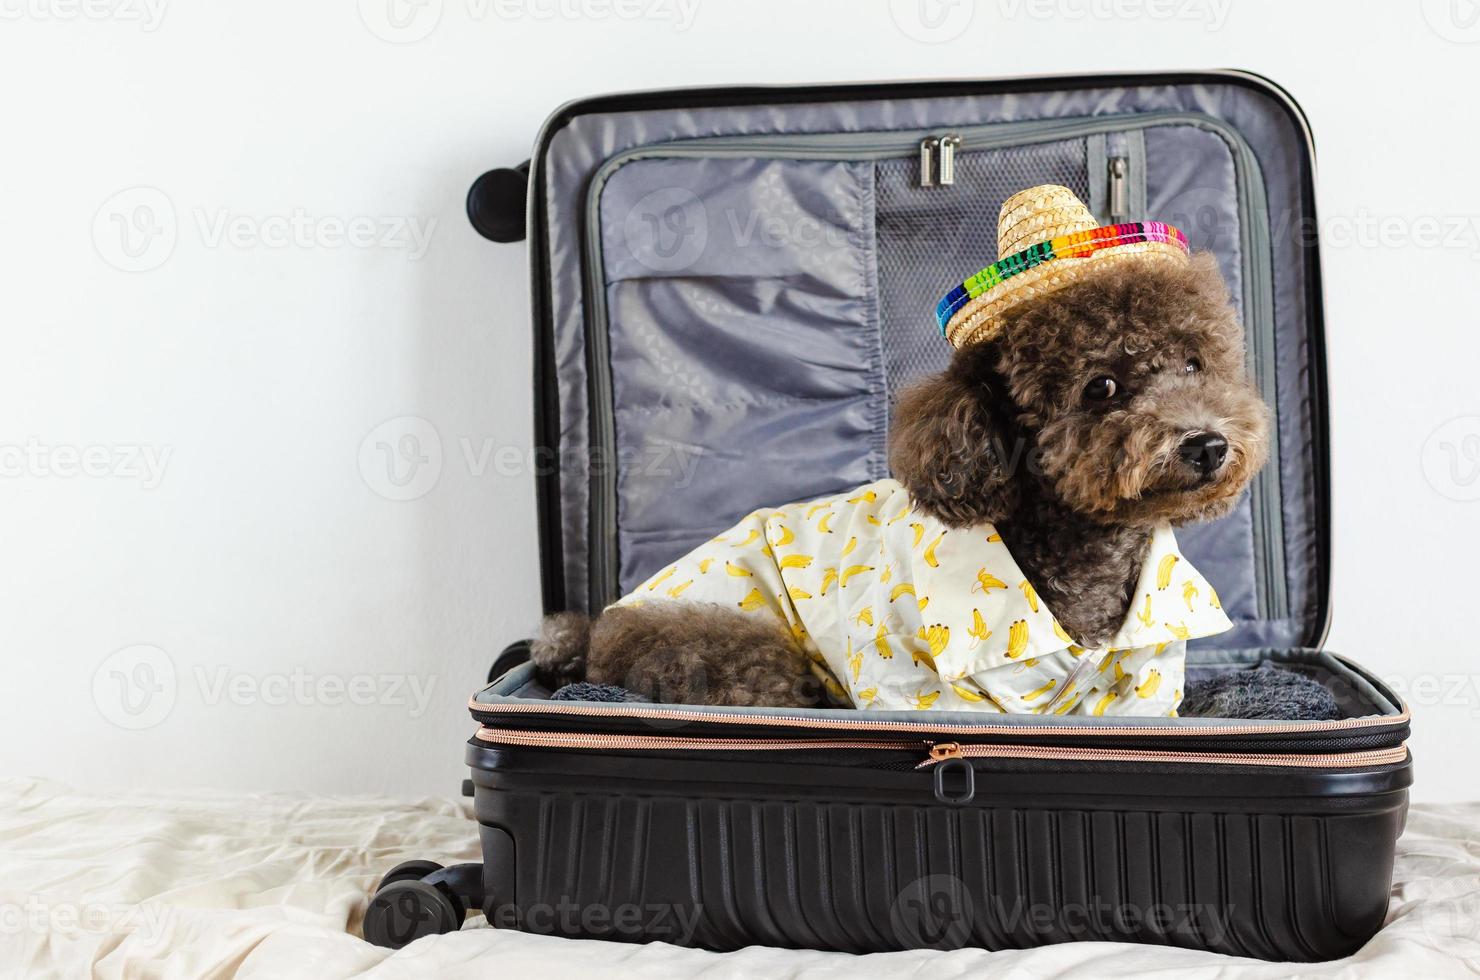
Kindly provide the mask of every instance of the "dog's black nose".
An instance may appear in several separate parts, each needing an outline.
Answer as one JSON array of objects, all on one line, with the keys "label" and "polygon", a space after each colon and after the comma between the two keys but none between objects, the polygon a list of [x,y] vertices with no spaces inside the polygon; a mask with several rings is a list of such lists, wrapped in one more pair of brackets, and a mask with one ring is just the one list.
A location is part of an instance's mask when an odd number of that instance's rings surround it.
[{"label": "dog's black nose", "polygon": [[1199,433],[1187,437],[1179,448],[1180,457],[1203,479],[1207,479],[1219,471],[1225,462],[1228,450],[1228,444],[1225,438],[1215,433]]}]

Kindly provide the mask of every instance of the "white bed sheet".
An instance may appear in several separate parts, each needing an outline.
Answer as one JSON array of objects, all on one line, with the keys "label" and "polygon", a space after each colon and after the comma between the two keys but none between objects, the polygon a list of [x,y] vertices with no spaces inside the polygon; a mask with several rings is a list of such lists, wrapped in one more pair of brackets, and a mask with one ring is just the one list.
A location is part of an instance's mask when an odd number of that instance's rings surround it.
[{"label": "white bed sheet", "polygon": [[1328,964],[1278,965],[1171,948],[1081,942],[1023,951],[906,952],[865,956],[758,948],[723,955],[668,946],[561,940],[490,929],[475,915],[460,933],[426,939],[396,953],[370,946],[357,936],[369,890],[382,872],[402,859],[477,860],[474,826],[463,801],[269,795],[185,794],[96,795],[46,781],[0,781],[0,975],[35,977],[348,977],[711,977],[820,978],[895,977],[1131,977],[1444,976],[1480,973],[1480,804],[1413,807],[1399,851],[1389,922],[1379,935],[1353,958]]}]

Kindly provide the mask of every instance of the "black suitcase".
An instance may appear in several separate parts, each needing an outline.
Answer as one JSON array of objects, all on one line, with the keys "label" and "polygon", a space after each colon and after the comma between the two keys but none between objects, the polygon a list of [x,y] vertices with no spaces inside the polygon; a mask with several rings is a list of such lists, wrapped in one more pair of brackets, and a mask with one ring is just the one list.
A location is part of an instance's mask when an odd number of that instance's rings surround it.
[{"label": "black suitcase", "polygon": [[724,951],[754,944],[865,952],[917,947],[1019,947],[1081,939],[1163,943],[1268,959],[1325,960],[1354,952],[1382,925],[1411,776],[1406,706],[1373,675],[1325,650],[1330,560],[1324,357],[1310,134],[1298,107],[1279,87],[1244,72],[1208,72],[790,88],[737,88],[614,95],[567,104],[545,124],[529,165],[484,175],[469,194],[469,216],[488,238],[518,240],[527,224],[535,320],[537,428],[541,569],[545,610],[599,608],[754,507],[813,497],[882,477],[890,397],[901,382],[944,365],[950,348],[929,326],[934,299],[993,256],[997,208],[1012,191],[1049,181],[1069,186],[1105,221],[1164,219],[1216,254],[1245,320],[1252,371],[1277,416],[1273,460],[1232,515],[1179,533],[1184,551],[1218,588],[1235,629],[1189,651],[1191,677],[1272,660],[1318,679],[1335,693],[1346,717],[1333,721],[1045,717],[551,702],[515,644],[470,706],[480,727],[467,748],[484,863],[447,868],[416,861],[388,873],[366,915],[365,936],[387,946],[458,927],[467,908],[480,906],[494,926],[576,937],[670,942]]}]

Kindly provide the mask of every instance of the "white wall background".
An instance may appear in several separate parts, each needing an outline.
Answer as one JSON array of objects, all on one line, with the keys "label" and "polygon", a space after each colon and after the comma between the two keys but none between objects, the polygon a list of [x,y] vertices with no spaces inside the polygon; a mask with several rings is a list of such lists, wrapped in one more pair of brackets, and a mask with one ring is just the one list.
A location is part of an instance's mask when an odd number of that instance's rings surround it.
[{"label": "white wall background", "polygon": [[[524,160],[543,117],[571,97],[646,87],[1237,66],[1278,79],[1305,105],[1319,143],[1333,397],[1337,563],[1332,644],[1393,678],[1413,696],[1419,798],[1480,798],[1474,751],[1480,691],[1472,633],[1480,542],[1480,108],[1480,12],[1461,1],[1295,4],[1249,0],[996,0],[972,6],[923,0],[946,20],[937,44],[904,31],[917,0],[397,0],[225,3],[176,0],[0,0],[0,528],[0,775],[41,774],[87,787],[184,786],[444,794],[455,792],[470,724],[463,707],[499,645],[531,629],[538,610],[530,442],[530,352],[524,251],[480,240],[461,214],[466,187],[481,170]],[[414,501],[388,500],[372,429],[405,415],[426,419],[441,439],[441,471]],[[142,219],[129,233],[140,254],[126,253],[119,217]],[[387,220],[431,234],[419,244]]]}]

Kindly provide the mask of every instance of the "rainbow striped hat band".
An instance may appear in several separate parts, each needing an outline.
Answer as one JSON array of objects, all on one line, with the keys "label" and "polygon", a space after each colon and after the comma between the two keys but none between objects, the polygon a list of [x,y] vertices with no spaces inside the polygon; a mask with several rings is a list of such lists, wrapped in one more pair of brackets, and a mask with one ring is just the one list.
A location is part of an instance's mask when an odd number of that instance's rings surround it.
[{"label": "rainbow striped hat band", "polygon": [[1067,188],[1056,185],[1042,185],[1017,193],[1003,203],[999,217],[998,260],[951,290],[939,303],[935,312],[942,334],[957,348],[994,338],[1003,329],[1006,313],[1026,300],[1063,288],[1110,263],[1124,261],[1187,261],[1188,239],[1179,229],[1160,222],[1143,222],[1098,226],[1088,208]]}]

